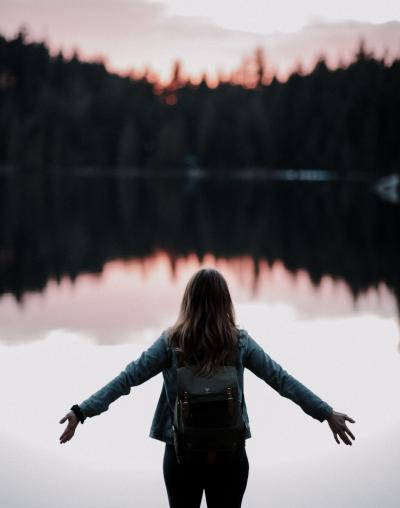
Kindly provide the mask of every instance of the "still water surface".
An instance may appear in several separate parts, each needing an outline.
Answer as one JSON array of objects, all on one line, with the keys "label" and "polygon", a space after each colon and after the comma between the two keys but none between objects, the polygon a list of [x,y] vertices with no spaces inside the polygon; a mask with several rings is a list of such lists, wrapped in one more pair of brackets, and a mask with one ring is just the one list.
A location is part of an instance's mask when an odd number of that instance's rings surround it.
[{"label": "still water surface", "polygon": [[[79,403],[119,373],[131,361],[139,356],[176,318],[183,290],[191,274],[201,266],[217,266],[227,279],[235,305],[237,319],[277,362],[339,411],[345,412],[357,421],[350,427],[357,438],[353,446],[337,445],[327,423],[318,423],[247,370],[245,388],[253,437],[247,443],[251,471],[243,507],[396,507],[400,494],[398,478],[400,473],[399,405],[400,369],[398,306],[398,268],[395,264],[397,211],[358,188],[355,192],[363,212],[354,207],[354,195],[341,188],[333,192],[314,187],[307,196],[293,189],[277,199],[278,188],[265,187],[260,199],[260,187],[234,189],[236,201],[225,199],[223,191],[213,184],[201,198],[204,213],[197,212],[191,200],[199,197],[196,185],[170,186],[173,196],[163,193],[165,203],[180,195],[172,211],[151,203],[153,195],[144,183],[113,184],[126,198],[124,206],[108,188],[99,184],[79,210],[81,199],[90,195],[86,184],[70,182],[61,197],[69,194],[76,207],[62,208],[51,192],[43,206],[42,186],[36,187],[37,203],[29,217],[26,201],[16,202],[11,236],[4,235],[1,266],[3,295],[0,299],[0,380],[3,416],[0,420],[1,475],[0,488],[3,507],[55,507],[167,506],[161,470],[163,444],[147,437],[162,382],[161,374],[114,402],[109,411],[82,424],[71,441],[61,446],[57,441],[65,425],[57,424],[73,403]],[[119,202],[120,215],[111,214]],[[127,198],[135,195],[142,205]]]}]

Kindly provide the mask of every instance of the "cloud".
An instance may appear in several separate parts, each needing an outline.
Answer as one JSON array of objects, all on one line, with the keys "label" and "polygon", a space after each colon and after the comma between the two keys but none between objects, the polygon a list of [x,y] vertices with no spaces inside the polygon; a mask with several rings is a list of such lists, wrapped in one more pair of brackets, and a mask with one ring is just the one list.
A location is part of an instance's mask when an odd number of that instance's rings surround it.
[{"label": "cloud", "polygon": [[317,22],[308,24],[301,30],[285,38],[279,46],[281,51],[284,47],[286,52],[290,56],[293,46],[297,47],[298,51],[303,57],[324,53],[334,62],[341,58],[345,61],[350,61],[357,50],[361,39],[364,39],[367,49],[372,51],[379,57],[384,54],[386,48],[388,52],[388,58],[393,58],[400,55],[400,22],[394,21],[381,24],[353,21],[346,21],[344,22]]},{"label": "cloud", "polygon": [[320,52],[324,52],[333,67],[340,57],[345,62],[351,60],[362,36],[370,48],[379,56],[383,54],[384,48],[388,49],[388,57],[392,58],[400,53],[400,22],[396,21],[381,24],[353,21],[333,22],[317,20],[309,23],[300,30],[293,32],[264,34],[225,28],[216,24],[209,17],[170,15],[166,3],[140,0],[72,0],[68,2],[60,0],[44,0],[40,2],[31,0],[2,0],[0,31],[10,36],[24,23],[33,39],[46,39],[54,52],[61,47],[69,55],[74,48],[79,48],[82,56],[87,59],[102,54],[111,70],[122,71],[149,66],[164,77],[168,76],[174,60],[179,57],[184,63],[184,67],[188,73],[197,75],[206,70],[212,74],[219,69],[227,71],[236,68],[244,56],[259,44],[265,47],[270,67],[282,77],[301,60],[306,68],[311,68]]}]

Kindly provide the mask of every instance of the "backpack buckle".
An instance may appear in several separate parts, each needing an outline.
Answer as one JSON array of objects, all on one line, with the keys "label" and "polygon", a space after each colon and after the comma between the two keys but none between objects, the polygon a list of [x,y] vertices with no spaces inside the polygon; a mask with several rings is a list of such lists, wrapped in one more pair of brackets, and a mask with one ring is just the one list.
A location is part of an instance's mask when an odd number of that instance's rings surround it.
[{"label": "backpack buckle", "polygon": [[184,417],[187,418],[189,417],[189,396],[188,392],[185,391],[183,395],[182,409]]},{"label": "backpack buckle", "polygon": [[228,411],[230,416],[233,416],[234,414],[234,398],[232,393],[232,389],[229,385],[229,387],[227,387],[227,395]]}]

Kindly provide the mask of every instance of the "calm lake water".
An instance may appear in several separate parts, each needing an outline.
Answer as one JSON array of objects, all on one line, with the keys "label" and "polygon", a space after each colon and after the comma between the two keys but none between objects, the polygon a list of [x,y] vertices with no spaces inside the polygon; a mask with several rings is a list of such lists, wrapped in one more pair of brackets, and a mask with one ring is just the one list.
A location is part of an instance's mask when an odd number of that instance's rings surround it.
[{"label": "calm lake water", "polygon": [[0,179],[1,227],[0,260],[0,380],[3,416],[0,420],[0,498],[2,507],[82,507],[141,506],[168,507],[161,469],[164,444],[148,437],[152,417],[162,384],[161,374],[112,403],[108,411],[81,424],[70,442],[60,446],[59,437],[66,425],[57,423],[73,404],[82,401],[124,369],[176,319],[183,290],[191,274],[202,266],[215,266],[224,274],[231,290],[239,323],[278,363],[336,409],[357,420],[349,426],[357,438],[351,447],[336,443],[327,423],[314,420],[288,399],[282,397],[247,370],[245,388],[253,438],[247,441],[250,475],[243,508],[397,507],[400,494],[400,426],[399,242],[400,208],[378,197],[368,182],[276,182],[240,179],[146,178],[4,178]]}]

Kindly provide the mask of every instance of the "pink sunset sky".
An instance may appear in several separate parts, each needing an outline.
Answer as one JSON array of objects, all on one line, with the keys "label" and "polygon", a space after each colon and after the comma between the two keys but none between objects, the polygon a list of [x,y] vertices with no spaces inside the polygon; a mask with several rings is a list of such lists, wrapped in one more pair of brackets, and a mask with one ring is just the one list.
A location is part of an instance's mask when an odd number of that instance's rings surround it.
[{"label": "pink sunset sky", "polygon": [[264,47],[269,71],[282,79],[301,61],[304,70],[311,69],[320,53],[325,54],[329,66],[334,67],[340,59],[344,64],[352,59],[362,37],[368,50],[389,61],[400,54],[400,5],[399,1],[363,2],[356,0],[304,0],[300,2],[285,0],[276,2],[265,0],[195,0],[0,0],[0,34],[12,37],[23,24],[31,40],[46,40],[54,54],[60,47],[68,57],[75,49],[83,59],[103,58],[109,70],[124,73],[135,69],[141,72],[146,67],[156,72],[165,80],[170,74],[174,60],[179,59],[183,62],[183,70],[192,77],[198,77],[205,71],[211,78],[219,73],[229,74],[258,46]]}]

